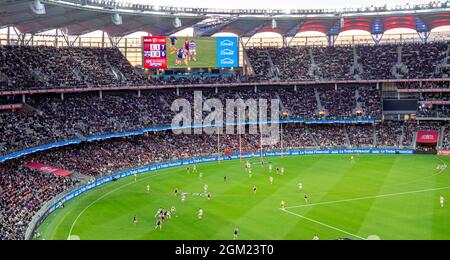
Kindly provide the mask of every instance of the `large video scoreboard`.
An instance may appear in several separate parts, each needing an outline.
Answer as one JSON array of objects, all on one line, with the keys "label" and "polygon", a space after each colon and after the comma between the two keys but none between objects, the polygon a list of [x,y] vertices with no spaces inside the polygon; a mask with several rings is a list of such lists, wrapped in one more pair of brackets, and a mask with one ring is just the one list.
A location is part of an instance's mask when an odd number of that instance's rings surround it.
[{"label": "large video scoreboard", "polygon": [[144,68],[149,69],[163,69],[186,68],[235,68],[239,67],[239,49],[237,37],[173,37],[149,36],[143,38],[143,50]]}]

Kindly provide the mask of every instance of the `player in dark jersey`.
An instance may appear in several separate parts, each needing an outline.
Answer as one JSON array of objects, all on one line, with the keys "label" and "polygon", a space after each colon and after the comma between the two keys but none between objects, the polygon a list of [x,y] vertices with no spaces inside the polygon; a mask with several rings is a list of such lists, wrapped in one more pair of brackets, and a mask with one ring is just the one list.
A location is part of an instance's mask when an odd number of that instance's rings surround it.
[{"label": "player in dark jersey", "polygon": [[212,196],[211,192],[208,192],[207,196],[208,200],[211,200]]},{"label": "player in dark jersey", "polygon": [[237,226],[235,226],[234,231],[234,240],[238,240],[238,238],[239,230]]},{"label": "player in dark jersey", "polygon": [[188,39],[186,42],[185,40],[184,46],[185,50],[189,53],[190,47],[190,42]]},{"label": "player in dark jersey", "polygon": [[173,36],[171,36],[170,39],[170,45],[169,47],[172,54],[175,54],[177,50],[176,48],[177,40],[178,40],[177,37]]},{"label": "player in dark jersey", "polygon": [[256,194],[257,190],[256,184],[254,187],[253,185],[253,193]]},{"label": "player in dark jersey", "polygon": [[176,62],[176,66],[178,66],[182,64],[183,61],[187,67],[189,64],[186,58],[186,56],[187,54],[185,49],[181,48],[179,50],[178,48]]},{"label": "player in dark jersey", "polygon": [[162,224],[164,222],[160,219],[158,219],[156,223],[155,229],[158,229],[158,227],[161,232],[162,229]]},{"label": "player in dark jersey", "polygon": [[224,182],[227,183],[227,176],[224,176]]}]

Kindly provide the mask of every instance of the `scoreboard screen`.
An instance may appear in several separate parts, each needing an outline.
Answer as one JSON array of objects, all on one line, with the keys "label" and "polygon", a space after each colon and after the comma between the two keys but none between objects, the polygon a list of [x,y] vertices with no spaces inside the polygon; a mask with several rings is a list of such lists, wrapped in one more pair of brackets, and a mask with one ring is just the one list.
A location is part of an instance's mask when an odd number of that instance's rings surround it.
[{"label": "scoreboard screen", "polygon": [[158,69],[167,68],[167,46],[166,37],[144,37],[143,42],[143,47],[144,55],[143,53],[144,61],[144,67],[149,68]]},{"label": "scoreboard screen", "polygon": [[183,37],[173,36],[167,37],[155,36],[143,37],[143,50],[144,68],[149,69],[204,68],[235,68],[239,67],[239,49],[237,37]]}]

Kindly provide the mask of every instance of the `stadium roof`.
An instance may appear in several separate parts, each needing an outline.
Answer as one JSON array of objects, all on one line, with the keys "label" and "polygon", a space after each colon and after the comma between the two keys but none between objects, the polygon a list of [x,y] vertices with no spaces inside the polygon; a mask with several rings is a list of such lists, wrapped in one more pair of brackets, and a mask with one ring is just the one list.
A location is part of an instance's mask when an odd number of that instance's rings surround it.
[{"label": "stadium roof", "polygon": [[0,27],[9,26],[13,26],[20,30],[21,33],[35,34],[53,29],[61,29],[70,35],[80,35],[99,30],[105,31],[111,36],[124,36],[139,31],[145,31],[154,35],[169,35],[185,28],[190,27],[205,19],[205,17],[199,16],[192,16],[180,17],[182,24],[178,29],[173,24],[174,19],[172,16],[160,15],[140,15],[131,13],[127,14],[121,14],[123,21],[123,25],[115,25],[112,20],[113,11],[109,10],[98,10],[91,8],[80,8],[73,6],[60,5],[51,3],[45,3],[46,14],[42,15],[37,15],[30,9],[31,0],[0,0]]},{"label": "stadium roof", "polygon": [[[80,35],[99,30],[105,31],[111,36],[121,37],[139,31],[144,31],[154,35],[170,35],[186,28],[194,26],[196,36],[210,36],[216,33],[225,32],[234,33],[243,37],[249,37],[262,32],[275,32],[285,36],[295,36],[298,32],[314,31],[332,35],[337,35],[342,32],[350,30],[362,30],[375,34],[381,34],[390,29],[403,28],[413,29],[419,32],[426,32],[438,27],[450,25],[450,6],[449,2],[435,5],[411,6],[405,9],[377,8],[330,10],[238,10],[195,8],[156,7],[149,5],[126,4],[102,0],[40,0],[45,6],[45,14],[38,15],[30,7],[32,0],[0,0],[0,27],[14,26],[22,33],[35,34],[53,29],[61,29],[69,35]],[[114,14],[119,14],[124,22],[116,24],[112,18]]]}]

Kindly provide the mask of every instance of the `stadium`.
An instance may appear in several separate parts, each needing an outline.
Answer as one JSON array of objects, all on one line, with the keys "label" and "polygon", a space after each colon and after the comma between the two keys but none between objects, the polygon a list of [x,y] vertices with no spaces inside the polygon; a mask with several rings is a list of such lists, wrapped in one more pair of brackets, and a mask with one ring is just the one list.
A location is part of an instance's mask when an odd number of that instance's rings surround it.
[{"label": "stadium", "polygon": [[235,7],[228,8],[176,6],[180,3],[157,5],[153,1],[55,0],[0,0],[0,240],[244,240],[450,240],[450,173],[447,167],[450,157],[450,1],[411,3],[391,6],[383,3],[360,7],[310,8],[288,3],[285,9]]}]

